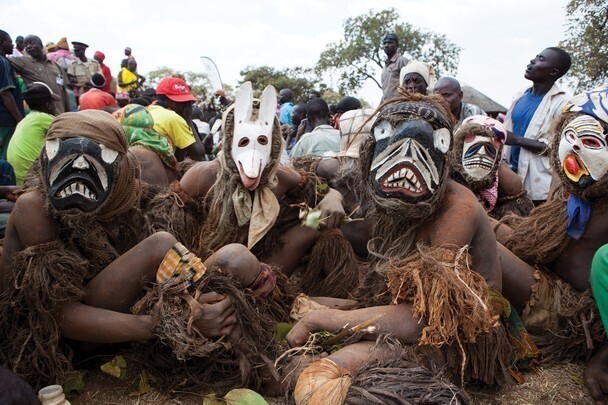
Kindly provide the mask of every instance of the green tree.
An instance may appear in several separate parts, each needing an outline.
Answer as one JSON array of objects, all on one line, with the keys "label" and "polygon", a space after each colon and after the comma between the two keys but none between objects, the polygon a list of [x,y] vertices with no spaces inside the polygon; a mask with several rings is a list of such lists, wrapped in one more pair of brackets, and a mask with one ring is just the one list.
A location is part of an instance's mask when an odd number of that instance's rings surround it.
[{"label": "green tree", "polygon": [[381,47],[381,38],[385,33],[394,32],[399,39],[400,53],[404,51],[414,59],[432,63],[438,75],[448,74],[455,75],[459,61],[460,48],[450,41],[446,36],[417,28],[406,22],[400,22],[400,15],[393,7],[377,12],[371,10],[366,14],[346,19],[343,24],[344,32],[343,39],[336,43],[329,43],[321,54],[316,66],[317,73],[328,73],[333,77],[337,72],[339,89],[343,94],[351,94],[360,88],[366,80],[370,79],[381,89],[379,69],[384,66],[386,57]]},{"label": "green tree", "polygon": [[247,81],[251,82],[256,96],[259,96],[263,90],[268,85],[273,85],[279,91],[284,88],[288,88],[292,90],[294,95],[294,104],[307,101],[308,92],[316,88],[318,81],[311,69],[298,67],[279,70],[268,66],[255,67],[248,66],[239,73],[243,78],[241,84]]},{"label": "green tree", "polygon": [[572,65],[569,75],[573,80],[578,91],[588,90],[606,82],[608,75],[608,0],[571,0],[566,7],[567,17],[565,38],[559,45],[569,52],[572,58]]},{"label": "green tree", "polygon": [[184,80],[189,86],[193,95],[199,99],[206,99],[210,91],[213,91],[212,86],[206,75],[203,73],[188,71],[183,71],[175,70],[169,67],[163,66],[149,72],[147,78],[146,84],[150,87],[156,88],[163,78],[171,76],[178,77]]}]

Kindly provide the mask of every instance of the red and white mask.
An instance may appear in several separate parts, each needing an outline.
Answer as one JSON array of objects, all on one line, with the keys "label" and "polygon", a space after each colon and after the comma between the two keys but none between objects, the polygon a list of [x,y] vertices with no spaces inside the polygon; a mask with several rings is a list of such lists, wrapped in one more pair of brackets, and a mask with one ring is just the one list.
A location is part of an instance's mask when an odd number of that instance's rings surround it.
[{"label": "red and white mask", "polygon": [[559,159],[565,174],[569,180],[580,187],[586,187],[602,179],[608,172],[608,146],[607,137],[600,122],[590,115],[580,115],[568,123],[562,131],[559,147]]},{"label": "red and white mask", "polygon": [[262,173],[269,162],[271,158],[273,128],[275,117],[276,101],[277,97],[275,87],[267,86],[263,92],[260,101],[259,115],[256,120],[252,120],[252,114],[253,94],[251,82],[245,82],[240,88],[235,100],[234,111],[234,133],[231,146],[231,156],[238,168],[241,180],[245,188],[251,191],[256,189],[260,182]]}]

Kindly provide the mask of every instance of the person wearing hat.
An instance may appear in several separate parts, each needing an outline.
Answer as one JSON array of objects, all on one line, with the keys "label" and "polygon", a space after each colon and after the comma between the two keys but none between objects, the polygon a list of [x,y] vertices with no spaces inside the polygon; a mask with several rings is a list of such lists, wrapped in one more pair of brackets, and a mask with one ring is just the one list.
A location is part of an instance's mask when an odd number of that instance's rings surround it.
[{"label": "person wearing hat", "polygon": [[25,100],[30,107],[31,111],[17,126],[7,148],[7,159],[14,169],[17,185],[23,185],[24,179],[32,164],[38,157],[44,145],[46,132],[54,118],[56,111],[53,102],[61,98],[53,92],[49,86],[42,82],[33,82],[27,86],[23,95]]},{"label": "person wearing hat", "polygon": [[21,75],[25,85],[35,82],[42,82],[49,86],[54,94],[58,95],[60,99],[54,101],[55,110],[58,114],[70,110],[69,100],[65,85],[67,85],[67,76],[64,70],[54,61],[48,59],[44,51],[42,42],[40,38],[34,35],[27,35],[24,40],[28,56],[20,57],[10,57],[9,60],[16,72]]},{"label": "person wearing hat", "polygon": [[96,51],[94,55],[95,62],[96,60],[100,66],[103,75],[105,79],[105,86],[101,89],[108,93],[115,92],[116,84],[112,75],[111,71],[109,67],[103,63],[105,59],[105,54],[100,51]]},{"label": "person wearing hat", "polygon": [[167,77],[160,82],[156,89],[157,101],[155,105],[149,105],[148,110],[154,121],[154,130],[166,137],[171,141],[177,160],[181,162],[187,154],[193,160],[205,160],[206,150],[198,134],[192,129],[190,121],[191,119],[192,105],[197,99],[192,95],[189,87],[182,79],[175,77]]},{"label": "person wearing hat", "polygon": [[75,59],[71,52],[70,52],[68,43],[66,37],[62,37],[55,45],[56,49],[55,51],[47,53],[47,58],[56,62],[67,72],[68,68]]},{"label": "person wearing hat", "polygon": [[434,86],[435,80],[435,75],[433,66],[430,64],[425,62],[414,60],[410,60],[406,66],[402,68],[399,74],[399,85],[405,88],[409,93],[417,93],[427,95],[428,91],[428,88]]},{"label": "person wearing hat", "polygon": [[129,47],[125,47],[124,52],[126,59],[133,60],[135,60],[134,56],[132,56],[132,49]]},{"label": "person wearing hat", "polygon": [[70,77],[71,83],[73,87],[75,95],[77,99],[85,91],[84,86],[90,81],[92,76],[97,73],[102,74],[101,67],[97,61],[87,58],[85,54],[88,45],[81,42],[73,41],[72,43],[74,50],[75,59],[68,67],[67,73]]},{"label": "person wearing hat", "polygon": [[79,110],[88,110],[93,109],[100,110],[106,107],[118,107],[116,100],[112,95],[102,90],[106,84],[105,77],[101,74],[97,73],[92,76],[90,83],[89,83],[83,88],[88,91],[80,95],[79,104]]},{"label": "person wearing hat", "polygon": [[399,74],[401,70],[409,61],[406,57],[402,56],[398,51],[398,39],[395,33],[388,33],[383,36],[382,41],[383,49],[387,57],[386,64],[382,70],[381,79],[381,83],[383,92],[383,96],[381,102],[385,102],[389,99],[396,97],[398,93],[397,89],[399,84]]}]

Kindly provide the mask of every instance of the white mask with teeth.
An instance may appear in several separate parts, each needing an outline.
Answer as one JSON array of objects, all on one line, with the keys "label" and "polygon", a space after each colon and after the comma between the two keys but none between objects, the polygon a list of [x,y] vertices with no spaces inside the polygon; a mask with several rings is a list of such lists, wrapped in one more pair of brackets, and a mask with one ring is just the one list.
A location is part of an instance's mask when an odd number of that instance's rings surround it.
[{"label": "white mask with teeth", "polygon": [[234,133],[231,145],[231,155],[238,169],[243,186],[250,191],[255,190],[260,182],[262,173],[271,159],[273,127],[274,123],[277,97],[275,87],[267,86],[263,92],[260,101],[259,115],[256,120],[252,120],[253,102],[253,94],[251,82],[245,82],[240,88],[234,104]]}]

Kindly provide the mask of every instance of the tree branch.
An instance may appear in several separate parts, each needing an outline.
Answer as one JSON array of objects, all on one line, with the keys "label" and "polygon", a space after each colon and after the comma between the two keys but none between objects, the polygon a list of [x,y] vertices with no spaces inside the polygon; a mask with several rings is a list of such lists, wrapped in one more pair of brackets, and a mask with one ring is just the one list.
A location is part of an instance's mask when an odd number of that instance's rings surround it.
[{"label": "tree branch", "polygon": [[354,67],[358,72],[367,78],[372,79],[381,90],[382,88],[382,87],[380,83],[371,75],[357,66],[352,63],[351,62],[350,66]]}]

